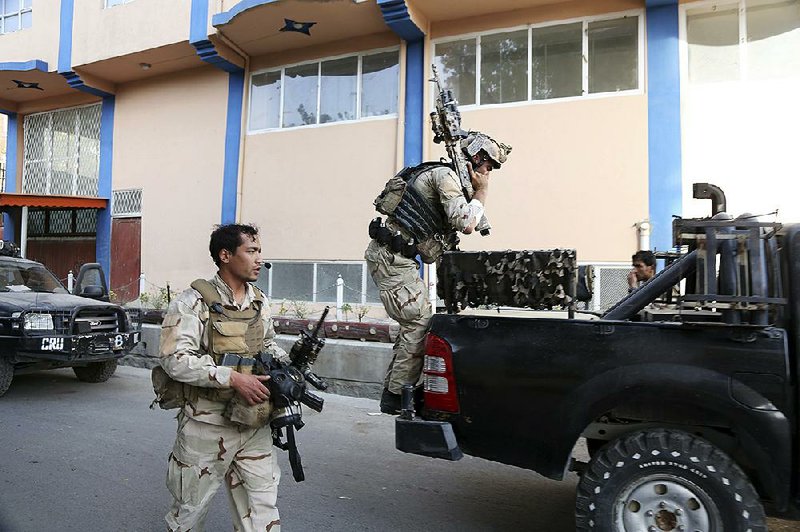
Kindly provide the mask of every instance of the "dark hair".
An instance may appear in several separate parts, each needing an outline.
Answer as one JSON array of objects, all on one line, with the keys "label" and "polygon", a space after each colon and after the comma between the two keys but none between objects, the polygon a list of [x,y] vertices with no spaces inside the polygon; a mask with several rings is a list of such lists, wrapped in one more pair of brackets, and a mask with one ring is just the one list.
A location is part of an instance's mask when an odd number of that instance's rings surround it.
[{"label": "dark hair", "polygon": [[234,254],[239,246],[243,244],[243,235],[246,235],[253,239],[258,235],[258,228],[252,225],[238,224],[226,224],[216,226],[210,237],[209,251],[215,264],[219,266],[221,262],[219,256],[220,252],[224,249]]},{"label": "dark hair", "polygon": [[632,257],[632,262],[634,263],[639,261],[648,266],[654,266],[656,262],[655,256],[653,252],[648,250],[638,250]]}]

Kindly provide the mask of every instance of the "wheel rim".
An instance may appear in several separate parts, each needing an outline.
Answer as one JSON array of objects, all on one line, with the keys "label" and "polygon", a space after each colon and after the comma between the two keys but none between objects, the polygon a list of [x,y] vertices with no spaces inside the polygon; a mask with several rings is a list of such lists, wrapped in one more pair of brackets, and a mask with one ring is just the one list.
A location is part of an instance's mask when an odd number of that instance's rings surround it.
[{"label": "wheel rim", "polygon": [[686,479],[668,474],[657,474],[640,478],[629,484],[620,494],[614,516],[615,528],[618,532],[631,531],[666,532],[670,531],[683,532],[711,532],[721,530],[721,518],[718,509],[704,490]]}]

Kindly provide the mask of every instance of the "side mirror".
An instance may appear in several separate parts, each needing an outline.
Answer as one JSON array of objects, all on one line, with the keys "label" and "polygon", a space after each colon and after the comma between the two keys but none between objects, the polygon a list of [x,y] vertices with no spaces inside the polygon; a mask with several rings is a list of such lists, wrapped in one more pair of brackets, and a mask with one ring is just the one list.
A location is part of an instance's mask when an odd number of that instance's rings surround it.
[{"label": "side mirror", "polygon": [[83,287],[81,291],[78,296],[96,299],[100,299],[107,294],[105,294],[102,287],[97,285],[88,285]]},{"label": "side mirror", "polygon": [[74,286],[73,293],[85,297],[107,302],[109,301],[107,284],[105,275],[101,266],[99,263],[88,263],[81,266]]}]

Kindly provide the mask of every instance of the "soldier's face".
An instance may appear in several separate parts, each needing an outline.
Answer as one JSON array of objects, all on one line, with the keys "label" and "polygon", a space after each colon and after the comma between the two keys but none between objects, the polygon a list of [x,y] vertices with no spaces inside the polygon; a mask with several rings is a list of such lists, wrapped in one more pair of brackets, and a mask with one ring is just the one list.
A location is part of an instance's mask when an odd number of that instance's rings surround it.
[{"label": "soldier's face", "polygon": [[253,282],[257,280],[262,266],[261,248],[259,236],[251,237],[242,233],[241,237],[242,243],[238,246],[233,254],[224,249],[221,255],[222,263],[231,274],[242,281]]},{"label": "soldier's face", "polygon": [[655,275],[654,266],[648,266],[640,261],[635,261],[632,265],[635,272],[636,277],[638,281],[646,281],[652,278]]},{"label": "soldier's face", "polygon": [[491,161],[491,160],[481,154],[477,154],[472,157],[472,161],[473,169],[476,173],[480,174],[487,175],[492,171],[493,167]]}]

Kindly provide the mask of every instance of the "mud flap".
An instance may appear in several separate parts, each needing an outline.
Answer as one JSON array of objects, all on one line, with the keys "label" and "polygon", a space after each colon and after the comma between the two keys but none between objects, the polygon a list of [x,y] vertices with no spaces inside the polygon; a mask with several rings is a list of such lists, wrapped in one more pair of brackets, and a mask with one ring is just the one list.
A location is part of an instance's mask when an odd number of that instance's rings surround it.
[{"label": "mud flap", "polygon": [[396,448],[403,452],[455,461],[462,458],[463,454],[458,445],[451,424],[446,422],[428,421],[417,418],[410,420],[397,418],[395,427],[396,443]]}]

